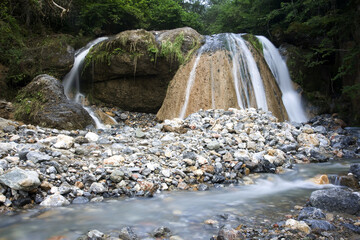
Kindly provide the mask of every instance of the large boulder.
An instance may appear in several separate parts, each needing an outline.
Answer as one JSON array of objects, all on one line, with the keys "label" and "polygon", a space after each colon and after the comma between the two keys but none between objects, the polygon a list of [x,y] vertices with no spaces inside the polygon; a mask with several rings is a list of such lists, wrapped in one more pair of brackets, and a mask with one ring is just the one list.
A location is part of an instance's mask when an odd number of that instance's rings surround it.
[{"label": "large boulder", "polygon": [[0,176],[0,183],[5,185],[15,190],[31,191],[40,185],[40,182],[38,173],[34,171],[19,169],[21,168],[16,168]]},{"label": "large boulder", "polygon": [[87,125],[92,124],[92,119],[85,109],[81,105],[66,98],[63,87],[60,81],[55,78],[48,75],[39,75],[23,89],[20,92],[16,98],[15,109],[15,119],[44,127],[48,127],[60,129],[84,129]]},{"label": "large boulder", "polygon": [[311,206],[322,209],[329,211],[340,212],[351,214],[358,214],[360,210],[360,196],[348,190],[340,188],[331,188],[333,189],[318,190],[311,193],[310,199]]},{"label": "large boulder", "polygon": [[151,32],[143,30],[132,30],[121,32],[114,37],[93,47],[87,56],[85,62],[84,74],[82,78],[82,91],[91,96],[90,100],[103,102],[108,105],[116,106],[128,111],[156,112],[160,107],[165,97],[167,86],[181,64],[186,61],[199,46],[203,37],[193,29],[189,28],[180,28],[172,30],[155,32]]},{"label": "large boulder", "polygon": [[[163,104],[157,114],[157,120],[173,119],[178,117],[183,118],[202,109],[219,109],[238,108],[242,107],[246,108],[251,107],[258,108],[254,88],[250,78],[239,55],[240,51],[234,51],[240,48],[240,44],[234,44],[228,35],[221,34],[214,37],[210,37],[206,38],[206,43],[202,46],[197,55],[193,55],[191,59],[186,64],[182,65],[170,83]],[[281,121],[286,120],[288,117],[281,98],[282,94],[277,84],[275,79],[266,63],[262,53],[257,50],[251,43],[245,43],[254,58],[255,63],[258,67],[265,91],[265,96],[268,108]],[[234,72],[239,81],[235,81]]]}]

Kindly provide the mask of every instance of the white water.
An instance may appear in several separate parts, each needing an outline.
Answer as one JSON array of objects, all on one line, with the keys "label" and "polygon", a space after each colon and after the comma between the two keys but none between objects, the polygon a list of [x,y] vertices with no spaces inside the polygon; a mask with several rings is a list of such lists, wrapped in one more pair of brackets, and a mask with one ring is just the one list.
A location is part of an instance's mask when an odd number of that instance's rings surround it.
[{"label": "white water", "polygon": [[186,91],[185,96],[185,100],[180,113],[179,118],[183,119],[185,116],[187,108],[189,101],[190,94],[196,75],[196,69],[202,54],[201,49],[200,49],[195,61],[195,62],[189,76],[187,83]]},{"label": "white water", "polygon": [[288,114],[290,121],[301,122],[306,122],[308,119],[302,105],[300,95],[296,92],[292,86],[290,75],[285,61],[280,54],[278,50],[266,37],[262,36],[256,36],[263,45],[263,51],[265,59],[273,74],[279,86],[282,93],[282,100]]},{"label": "white water", "polygon": [[240,49],[240,56],[242,61],[241,61],[243,65],[247,70],[250,76],[251,81],[254,92],[257,105],[257,108],[260,108],[267,111],[268,109],[265,92],[263,82],[258,68],[254,58],[253,57],[244,40],[239,34],[231,34],[231,36],[234,40],[237,45]]},{"label": "white water", "polygon": [[101,129],[105,128],[105,127],[90,107],[85,107],[83,103],[84,95],[80,93],[80,75],[86,55],[87,55],[92,47],[97,44],[103,41],[108,39],[108,37],[100,37],[90,42],[84,47],[78,50],[75,55],[74,65],[70,71],[65,77],[63,81],[64,91],[68,99],[71,99],[76,102],[81,104],[84,108],[87,111],[94,121],[97,129]]}]

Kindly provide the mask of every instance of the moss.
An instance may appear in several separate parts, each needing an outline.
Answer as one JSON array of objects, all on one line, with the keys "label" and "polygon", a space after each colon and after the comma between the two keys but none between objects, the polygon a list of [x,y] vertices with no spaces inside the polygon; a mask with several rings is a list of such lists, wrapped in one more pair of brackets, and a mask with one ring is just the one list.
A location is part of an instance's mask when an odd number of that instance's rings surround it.
[{"label": "moss", "polygon": [[166,58],[171,63],[175,60],[176,60],[181,64],[183,63],[185,59],[181,50],[184,40],[184,33],[182,32],[175,38],[174,42],[169,41],[171,40],[166,40],[162,41],[160,55]]},{"label": "moss", "polygon": [[259,41],[257,37],[251,34],[247,34],[242,37],[253,46],[259,53],[263,54],[263,46],[261,42]]},{"label": "moss", "polygon": [[17,96],[15,99],[15,114],[14,112],[15,119],[20,120],[29,119],[33,117],[37,114],[37,112],[42,110],[42,106],[46,101],[46,99],[40,91],[34,93],[28,94],[27,94],[23,91],[21,91]]}]

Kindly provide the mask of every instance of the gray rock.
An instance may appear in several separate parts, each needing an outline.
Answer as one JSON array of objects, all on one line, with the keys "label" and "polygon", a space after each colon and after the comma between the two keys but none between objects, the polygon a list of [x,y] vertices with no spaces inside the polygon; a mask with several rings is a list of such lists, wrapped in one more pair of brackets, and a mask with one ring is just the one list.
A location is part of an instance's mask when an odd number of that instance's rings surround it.
[{"label": "gray rock", "polygon": [[[22,89],[18,96],[19,101],[15,103],[16,114],[15,115],[17,119],[29,123],[38,125],[44,127],[50,127],[60,129],[82,129],[93,123],[92,119],[86,110],[79,104],[67,99],[64,93],[64,89],[61,81],[48,75],[39,75],[32,80],[26,87]],[[25,103],[27,107],[25,109],[24,105]],[[27,100],[31,98],[31,102]]]},{"label": "gray rock", "polygon": [[171,230],[169,228],[162,226],[154,230],[152,235],[156,238],[169,238],[172,234],[171,235]]},{"label": "gray rock", "polygon": [[134,232],[132,228],[130,227],[125,227],[121,229],[118,237],[123,240],[136,240],[140,239]]},{"label": "gray rock", "polygon": [[335,230],[335,229],[334,225],[333,225],[327,221],[323,220],[305,219],[304,222],[309,225],[312,230],[316,230],[315,229],[323,231],[328,231]]},{"label": "gray rock", "polygon": [[230,240],[245,239],[240,232],[234,229],[229,225],[225,225],[219,230],[218,235],[216,239],[217,240]]},{"label": "gray rock", "polygon": [[87,236],[91,239],[102,239],[102,238],[104,235],[105,234],[97,230],[92,230],[88,232]]},{"label": "gray rock", "polygon": [[324,213],[323,213],[321,209],[312,207],[304,207],[300,212],[298,218],[298,220],[309,219],[324,219],[326,217]]},{"label": "gray rock", "polygon": [[49,161],[51,160],[51,156],[47,155],[47,154],[35,151],[31,151],[26,154],[26,159],[32,161],[34,163],[36,163],[44,161]]},{"label": "gray rock", "polygon": [[310,202],[312,206],[329,211],[342,212],[350,214],[355,214],[359,213],[360,209],[360,196],[348,190],[343,189],[339,188],[334,188],[330,189],[313,191],[310,197]]},{"label": "gray rock", "polygon": [[120,182],[124,178],[125,174],[123,171],[119,170],[115,170],[111,173],[110,177],[111,181],[115,182],[116,183]]},{"label": "gray rock", "polygon": [[212,141],[207,144],[207,148],[211,150],[216,150],[220,148],[220,143],[217,141]]},{"label": "gray rock", "polygon": [[360,179],[360,163],[354,163],[356,164],[351,164],[349,172],[350,171],[359,181]]},{"label": "gray rock", "polygon": [[69,205],[70,203],[66,198],[59,194],[55,194],[47,197],[40,203],[41,206],[48,207],[55,207]]},{"label": "gray rock", "polygon": [[85,204],[89,202],[89,199],[85,197],[79,196],[80,197],[76,197],[72,202],[74,204]]},{"label": "gray rock", "polygon": [[38,173],[34,171],[24,170],[19,168],[15,168],[9,172],[4,174],[0,176],[0,183],[4,184],[12,189],[17,190],[30,191],[34,189],[40,185],[40,181],[39,178]]},{"label": "gray rock", "polygon": [[135,136],[138,138],[144,138],[146,135],[141,129],[137,128],[135,132]]},{"label": "gray rock", "polygon": [[96,182],[95,182],[91,184],[90,188],[90,192],[97,193],[102,193],[106,191],[107,190],[105,186],[103,184]]}]

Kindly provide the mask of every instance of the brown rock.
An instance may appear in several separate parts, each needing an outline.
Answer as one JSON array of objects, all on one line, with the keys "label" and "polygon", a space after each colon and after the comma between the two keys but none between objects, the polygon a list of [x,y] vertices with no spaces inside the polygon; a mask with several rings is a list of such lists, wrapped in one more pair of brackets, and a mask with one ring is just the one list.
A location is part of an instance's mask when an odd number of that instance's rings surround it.
[{"label": "brown rock", "polygon": [[[91,93],[93,98],[106,104],[119,107],[124,110],[146,112],[156,112],[160,107],[165,96],[167,87],[169,82],[173,77],[181,62],[176,56],[181,55],[183,60],[190,54],[195,47],[199,46],[202,36],[194,30],[190,28],[179,28],[179,29],[157,32],[149,32],[142,29],[126,31],[119,33],[115,37],[95,46],[87,56],[85,74],[83,83],[85,84],[85,93]],[[177,53],[162,51],[162,46],[174,46],[174,42],[179,36],[183,36],[180,52]]]}]

